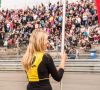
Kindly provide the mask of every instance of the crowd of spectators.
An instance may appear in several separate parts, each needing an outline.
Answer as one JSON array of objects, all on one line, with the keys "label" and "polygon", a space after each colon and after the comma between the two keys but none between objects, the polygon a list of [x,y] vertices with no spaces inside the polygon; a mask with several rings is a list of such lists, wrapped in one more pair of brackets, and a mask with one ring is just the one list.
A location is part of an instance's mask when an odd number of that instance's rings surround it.
[{"label": "crowd of spectators", "polygon": [[[50,48],[54,49],[58,48],[59,50],[61,46],[61,42],[62,24],[63,16],[62,18],[63,11],[62,13],[63,6],[61,3],[57,2],[57,4],[51,4],[50,2],[48,6],[45,6],[42,4],[38,6],[33,6],[32,10],[29,6],[26,10],[22,9],[1,10],[0,13],[0,46],[7,47],[9,48],[22,46],[28,44],[28,42],[30,35],[33,30],[38,30],[38,28],[42,28],[48,32],[49,36],[49,40],[52,47]],[[65,49],[66,47],[70,49],[66,51],[68,52],[77,46],[79,46],[85,50],[91,49],[91,44],[96,44],[100,43],[100,30],[97,24],[98,24],[98,18],[96,6],[94,1],[86,0],[81,0],[81,1],[74,3],[70,3],[66,2],[66,17],[65,22],[66,20],[65,29]]]}]

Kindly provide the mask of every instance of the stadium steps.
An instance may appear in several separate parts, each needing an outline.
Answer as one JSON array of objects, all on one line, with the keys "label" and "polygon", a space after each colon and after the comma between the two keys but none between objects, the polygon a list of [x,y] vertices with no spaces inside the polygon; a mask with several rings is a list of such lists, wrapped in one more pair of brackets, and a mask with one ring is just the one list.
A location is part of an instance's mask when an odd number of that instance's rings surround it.
[{"label": "stadium steps", "polygon": [[[65,68],[65,72],[100,72],[100,60],[98,59],[73,59],[75,60],[68,59],[68,61],[66,61]],[[20,58],[18,59],[14,58],[16,59],[10,60],[0,60],[0,71],[23,71],[24,70],[22,66]],[[56,66],[57,68],[60,62],[60,60],[58,59],[54,59],[54,62]]]}]

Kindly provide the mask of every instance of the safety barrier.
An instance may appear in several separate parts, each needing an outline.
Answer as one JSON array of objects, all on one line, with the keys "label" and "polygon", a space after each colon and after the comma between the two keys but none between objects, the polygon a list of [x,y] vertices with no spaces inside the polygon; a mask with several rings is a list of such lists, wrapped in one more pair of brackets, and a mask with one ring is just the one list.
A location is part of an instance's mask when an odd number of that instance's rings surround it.
[{"label": "safety barrier", "polygon": [[[66,61],[65,68],[65,72],[100,72],[100,59],[75,59],[71,60],[73,59],[69,59]],[[16,57],[15,59],[13,58],[14,59],[4,60],[0,60],[0,71],[20,71],[24,70],[22,66],[20,58],[16,60]],[[58,67],[60,62],[60,59],[54,59],[54,64],[55,62],[56,67]]]}]

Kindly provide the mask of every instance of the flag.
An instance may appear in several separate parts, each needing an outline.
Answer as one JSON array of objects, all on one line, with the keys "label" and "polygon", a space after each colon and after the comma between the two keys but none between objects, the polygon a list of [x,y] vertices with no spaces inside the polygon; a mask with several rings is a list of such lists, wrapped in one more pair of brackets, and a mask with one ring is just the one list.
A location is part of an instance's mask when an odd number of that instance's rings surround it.
[{"label": "flag", "polygon": [[98,15],[99,25],[100,27],[100,0],[96,0],[96,3]]}]

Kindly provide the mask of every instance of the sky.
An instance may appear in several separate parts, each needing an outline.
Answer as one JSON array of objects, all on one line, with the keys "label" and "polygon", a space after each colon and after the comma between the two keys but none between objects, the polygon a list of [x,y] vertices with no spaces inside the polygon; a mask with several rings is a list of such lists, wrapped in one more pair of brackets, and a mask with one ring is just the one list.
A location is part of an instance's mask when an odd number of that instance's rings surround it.
[{"label": "sky", "polygon": [[[26,8],[28,6],[32,7],[33,5],[37,5],[41,3],[42,1],[44,4],[48,4],[49,2],[49,1],[53,3],[57,3],[55,2],[60,1],[62,0],[2,0],[1,8],[6,8],[4,9],[9,8],[9,9],[14,8]],[[78,0],[69,0],[67,1],[71,2],[75,1],[74,2]]]}]

